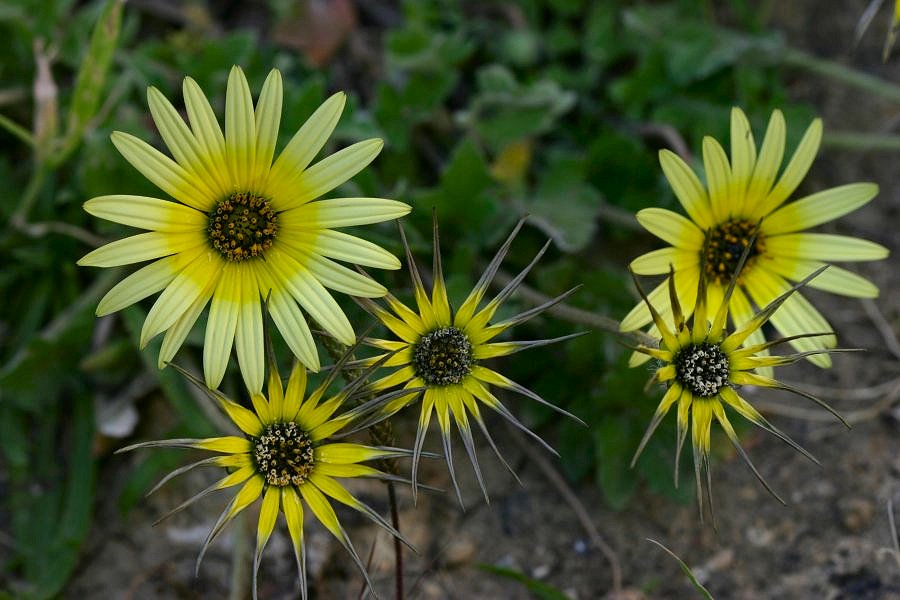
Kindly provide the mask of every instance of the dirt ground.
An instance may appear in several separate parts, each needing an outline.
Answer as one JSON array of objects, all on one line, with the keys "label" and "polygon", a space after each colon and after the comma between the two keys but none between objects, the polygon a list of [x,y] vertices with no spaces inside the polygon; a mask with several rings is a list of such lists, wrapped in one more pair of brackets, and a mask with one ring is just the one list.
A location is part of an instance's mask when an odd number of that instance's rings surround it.
[{"label": "dirt ground", "polygon": [[[878,319],[861,301],[810,293],[812,301],[829,315],[843,346],[868,348],[869,352],[836,356],[834,368],[825,372],[803,364],[781,371],[782,379],[816,383],[835,406],[855,423],[849,432],[820,410],[808,410],[813,418],[791,418],[783,413],[796,407],[815,409],[799,398],[759,392],[752,399],[782,407],[770,413],[773,421],[823,462],[821,469],[765,434],[752,434],[745,442],[759,470],[788,503],[786,507],[773,500],[738,459],[712,465],[718,529],[699,524],[695,505],[681,505],[649,493],[640,493],[623,513],[607,509],[594,483],[587,481],[574,488],[591,519],[614,552],[622,573],[623,599],[697,598],[675,562],[644,538],[658,539],[682,557],[718,600],[795,599],[900,599],[900,563],[882,549],[892,545],[885,506],[890,497],[900,506],[900,409],[890,407],[900,395],[900,364],[879,329]],[[401,493],[401,526],[422,554],[405,556],[409,598],[533,598],[522,586],[483,572],[480,563],[508,566],[553,585],[575,600],[612,597],[612,571],[610,560],[596,548],[559,489],[500,426],[497,441],[524,481],[520,488],[483,447],[481,455],[493,502],[490,508],[483,503],[462,455],[457,462],[469,509],[462,513],[452,495],[423,494],[415,510],[407,493]],[[225,535],[210,552],[196,580],[193,575],[195,555],[227,496],[204,500],[201,506],[151,528],[150,521],[212,480],[212,472],[184,476],[122,517],[105,495],[79,570],[64,596],[68,598],[179,599],[227,597],[234,535]],[[855,181],[877,181],[882,192],[867,208],[825,229],[874,240],[892,249],[894,256],[880,264],[861,265],[857,270],[875,281],[883,292],[873,305],[897,331],[900,306],[896,227],[900,202],[896,153],[845,151],[825,147],[804,186],[808,192]],[[886,6],[856,51],[851,53],[853,27],[866,2],[843,3],[806,0],[776,8],[776,22],[793,46],[840,61],[888,80],[900,81],[900,51],[884,66],[879,58],[889,12]],[[828,130],[895,132],[900,124],[898,105],[800,71],[787,71],[794,97],[818,107]],[[308,536],[310,578],[315,599],[356,598],[362,581],[341,550],[322,529],[310,524]],[[294,565],[283,527],[279,527],[267,550],[260,581],[260,598],[293,598]],[[377,534],[371,569],[382,597],[392,597],[392,554],[388,538],[346,510],[341,516],[364,557]],[[121,486],[130,460],[117,458],[104,463],[99,482],[113,493]],[[377,509],[387,513],[377,482],[354,489]],[[427,465],[422,478],[431,484],[450,488],[442,465]]]}]

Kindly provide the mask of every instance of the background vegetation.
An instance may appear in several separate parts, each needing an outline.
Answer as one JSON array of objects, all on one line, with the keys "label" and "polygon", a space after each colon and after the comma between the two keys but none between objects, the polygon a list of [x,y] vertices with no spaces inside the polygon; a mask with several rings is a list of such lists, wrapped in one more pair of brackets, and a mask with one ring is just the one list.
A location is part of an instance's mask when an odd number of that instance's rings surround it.
[{"label": "background vegetation", "polygon": [[[162,418],[167,436],[205,436],[216,430],[177,372],[155,369],[158,340],[142,353],[136,343],[147,302],[98,321],[93,315],[98,299],[125,271],[77,269],[74,262],[92,247],[125,234],[125,228],[91,218],[80,208],[84,199],[109,193],[160,194],[115,151],[108,135],[123,130],[163,147],[146,107],[146,87],[154,84],[179,107],[181,79],[192,75],[222,116],[228,67],[241,64],[255,92],[273,66],[285,75],[282,144],[332,91],[346,90],[351,100],[327,151],[373,135],[387,142],[380,157],[340,192],[400,199],[415,207],[404,225],[423,263],[430,254],[431,208],[438,210],[451,295],[464,295],[521,213],[533,215],[504,266],[508,273],[525,265],[548,236],[555,245],[526,282],[533,291],[552,296],[581,283],[568,312],[534,320],[518,339],[552,337],[582,330],[593,332],[564,345],[508,359],[509,375],[590,423],[585,429],[531,402],[518,402],[514,410],[561,451],[559,465],[569,479],[598,486],[610,507],[624,509],[639,488],[684,501],[693,497],[691,486],[671,487],[673,423],[654,437],[634,471],[627,464],[658,399],[658,390],[643,391],[648,369],[626,369],[627,351],[616,336],[600,330],[598,316],[621,318],[636,302],[626,272],[627,261],[659,244],[637,226],[631,214],[645,206],[677,206],[655,158],[663,146],[688,155],[705,134],[726,140],[731,106],[742,106],[760,135],[773,108],[785,111],[791,149],[816,112],[789,99],[784,86],[785,68],[817,66],[764,26],[771,3],[667,1],[521,0],[517,2],[381,2],[257,0],[253,2],[16,0],[0,3],[0,34],[6,51],[0,57],[0,217],[0,299],[0,587],[15,597],[44,598],[59,594],[76,567],[98,495],[110,493],[95,475],[121,441],[145,426],[144,400],[162,394],[172,411]],[[182,459],[163,453],[149,457],[131,475],[117,501],[122,511],[130,511],[152,482]],[[393,223],[361,234],[400,254]],[[376,274],[399,296],[410,285],[407,273]],[[197,365],[202,338],[194,337],[177,358],[182,365]],[[223,388],[240,398],[240,377],[231,371]],[[515,297],[506,310],[516,311],[529,302],[527,295]],[[369,322],[357,311],[352,320],[359,331]]]}]

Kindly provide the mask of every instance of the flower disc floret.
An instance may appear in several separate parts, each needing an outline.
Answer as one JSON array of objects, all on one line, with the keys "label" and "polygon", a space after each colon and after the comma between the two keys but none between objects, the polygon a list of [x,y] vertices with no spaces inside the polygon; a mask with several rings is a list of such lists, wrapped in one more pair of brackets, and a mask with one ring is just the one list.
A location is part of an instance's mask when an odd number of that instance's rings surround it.
[{"label": "flower disc floret", "polygon": [[754,236],[758,229],[757,225],[747,220],[728,220],[710,229],[706,234],[706,238],[703,250],[703,267],[708,280],[713,281],[720,285],[726,285],[736,273],[738,263],[745,249],[750,248],[747,259],[748,262],[758,255],[763,253],[762,241],[758,236],[754,242]]},{"label": "flower disc floret", "polygon": [[237,262],[260,256],[272,246],[277,232],[277,214],[268,201],[251,193],[236,193],[219,202],[209,215],[207,232],[211,245],[228,261]]},{"label": "flower disc floret", "polygon": [[717,344],[704,343],[688,345],[681,349],[674,358],[677,380],[695,395],[701,397],[711,397],[717,395],[728,382],[730,367],[729,359]]},{"label": "flower disc floret", "polygon": [[306,482],[315,465],[313,443],[308,433],[300,428],[293,422],[271,424],[267,427],[260,436],[252,440],[254,458],[258,470],[269,485],[280,487],[291,485],[299,486]]},{"label": "flower disc floret", "polygon": [[415,346],[413,353],[413,365],[417,375],[429,385],[445,386],[458,384],[470,373],[475,362],[472,345],[467,335],[459,329],[453,326],[436,329],[422,336]]}]

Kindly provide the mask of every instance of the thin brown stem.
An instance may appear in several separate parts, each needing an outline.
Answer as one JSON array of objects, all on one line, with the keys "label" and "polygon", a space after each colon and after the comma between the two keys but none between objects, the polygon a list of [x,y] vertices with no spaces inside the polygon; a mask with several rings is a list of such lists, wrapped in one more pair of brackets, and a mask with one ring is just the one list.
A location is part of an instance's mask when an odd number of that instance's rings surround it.
[{"label": "thin brown stem", "polygon": [[[384,420],[368,429],[370,439],[376,446],[395,446],[395,441],[392,426],[388,420]],[[404,591],[402,547],[401,540],[394,535],[395,573],[395,596],[397,600],[404,600]],[[336,363],[349,349],[333,338],[327,335],[322,338],[324,347]],[[395,488],[393,482],[387,481],[392,527],[399,533],[399,514]],[[396,464],[387,460],[380,460],[378,466],[381,470],[394,475],[398,473]],[[363,372],[359,369],[344,369],[341,375],[348,383],[358,378]],[[370,396],[364,395],[358,399],[361,404],[370,400]],[[355,360],[351,355],[350,360]]]},{"label": "thin brown stem", "polygon": [[600,533],[582,502],[561,475],[545,457],[535,448],[526,442],[522,433],[511,426],[507,427],[514,442],[527,454],[530,461],[537,466],[569,505],[587,533],[593,546],[599,550],[606,558],[610,566],[613,591],[611,598],[621,598],[622,586],[622,575],[621,564],[616,553]]},{"label": "thin brown stem", "polygon": [[[395,536],[393,540],[395,557],[395,596],[396,600],[404,600],[403,554],[402,553],[402,544],[399,538]],[[400,531],[399,513],[395,487],[393,482],[389,481],[387,483],[392,525],[396,531]]]}]

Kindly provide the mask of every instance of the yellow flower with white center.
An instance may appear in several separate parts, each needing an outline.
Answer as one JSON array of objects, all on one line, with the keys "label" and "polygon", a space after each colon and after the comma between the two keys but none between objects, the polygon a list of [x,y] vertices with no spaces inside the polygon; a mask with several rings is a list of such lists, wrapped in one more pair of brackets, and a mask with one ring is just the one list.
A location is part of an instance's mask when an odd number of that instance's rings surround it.
[{"label": "yellow flower with white center", "polygon": [[378,246],[334,229],[395,219],[409,213],[410,206],[394,200],[371,198],[316,199],[350,179],[373,160],[384,144],[377,138],[356,143],[309,166],[333,132],[346,102],[343,92],[333,95],[320,106],[273,161],[281,116],[282,80],[278,70],[270,71],[254,108],[248,83],[240,68],[232,68],[227,82],[224,135],[206,97],[193,79],[185,78],[183,88],[188,124],[156,87],[148,90],[149,107],[155,123],[174,160],[128,133],[114,132],[111,140],[124,157],[139,171],[176,201],[129,195],[100,196],[87,201],[84,209],[92,215],[149,231],[105,245],[81,258],[79,265],[109,267],[154,260],[114,286],[99,303],[97,315],[113,313],[161,290],[140,331],[142,348],[157,334],[165,333],[158,361],[162,369],[174,356],[205,307],[210,303],[203,358],[206,385],[214,390],[222,380],[233,344],[246,386],[255,393],[263,389],[264,367],[262,299],[268,298],[268,311],[292,352],[313,372],[320,368],[318,353],[302,310],[330,334],[348,346],[355,341],[353,328],[328,289],[363,297],[382,297],[385,287],[336,261],[386,269],[399,269],[400,260]]},{"label": "yellow flower with white center", "polygon": [[340,414],[335,414],[365,382],[368,372],[333,396],[325,400],[325,394],[340,369],[335,367],[324,382],[307,397],[307,370],[296,361],[285,389],[274,365],[270,366],[267,395],[251,391],[252,411],[208,388],[202,382],[191,377],[192,381],[207,392],[243,434],[203,439],[175,439],[140,443],[118,450],[122,452],[151,447],[202,449],[218,454],[177,469],[162,479],[150,492],[154,492],[174,477],[202,465],[228,469],[226,475],[163,516],[161,521],[215,491],[240,486],[206,538],[197,560],[197,570],[210,544],[232,519],[261,497],[253,575],[253,594],[256,599],[256,576],[263,551],[274,528],[279,512],[283,513],[292,542],[300,577],[302,597],[307,599],[307,589],[303,525],[306,506],[319,521],[344,547],[371,587],[365,566],[340,523],[330,499],[361,512],[401,540],[399,533],[377,513],[346,490],[337,479],[362,477],[406,481],[360,463],[410,455],[410,451],[393,448],[373,447],[354,443],[329,441],[329,437],[343,430],[391,395]]},{"label": "yellow flower with white center", "polygon": [[[662,275],[673,265],[678,277],[677,294],[683,306],[693,307],[701,275],[707,280],[710,312],[716,313],[744,249],[750,246],[749,255],[730,301],[730,315],[738,328],[753,318],[753,305],[761,308],[823,265],[835,261],[860,261],[885,259],[889,251],[879,244],[852,237],[803,231],[861,208],[877,194],[879,188],[873,183],[853,183],[818,192],[785,204],[809,170],[821,142],[822,124],[818,118],[810,125],[789,162],[779,177],[785,146],[785,123],[781,111],[774,111],[758,155],[746,115],[736,107],[731,114],[731,161],[717,141],[707,136],[702,143],[706,182],[706,188],[683,160],[669,150],[660,151],[660,161],[665,175],[689,218],[658,207],[638,211],[637,218],[646,229],[672,246],[644,254],[631,262],[631,269],[639,275]],[[832,326],[799,292],[789,296],[770,321],[782,335],[790,337],[808,333],[832,333]],[[878,288],[862,276],[832,265],[808,286],[844,296],[869,298],[878,296]],[[832,347],[837,343],[833,334],[819,337],[798,337],[789,342],[800,352]],[[652,321],[647,305],[641,302],[621,321],[622,332],[639,328]],[[651,302],[666,319],[671,313],[664,281],[648,295]],[[814,354],[808,360],[823,368],[831,365],[828,354]],[[765,339],[761,330],[755,330],[747,342],[758,345]],[[633,355],[632,365],[643,363],[648,357]]]},{"label": "yellow flower with white center", "polygon": [[[766,489],[783,503],[758,472],[741,446],[726,411],[726,407],[782,440],[817,464],[816,459],[773,425],[738,393],[739,386],[750,385],[786,390],[810,399],[846,423],[830,406],[809,394],[757,372],[761,368],[786,365],[811,356],[838,351],[834,349],[815,349],[785,356],[768,356],[761,353],[781,343],[818,337],[820,333],[809,333],[758,343],[747,342],[802,286],[822,274],[821,268],[781,294],[730,334],[726,330],[730,296],[737,291],[734,277],[713,314],[708,308],[705,280],[701,275],[692,322],[688,323],[677,297],[676,272],[671,272],[667,282],[672,316],[664,318],[634,279],[661,338],[658,348],[639,345],[636,351],[658,362],[653,379],[666,385],[667,389],[641,441],[632,461],[633,466],[661,421],[674,406],[677,412],[677,436],[675,462],[675,481],[677,486],[680,455],[689,430],[691,432],[700,519],[704,516],[701,472],[705,470],[707,499],[712,512],[709,458],[712,422],[717,421],[742,458]],[[740,257],[737,266],[739,273],[742,266]]]},{"label": "yellow flower with white center", "polygon": [[418,464],[427,430],[432,419],[436,416],[443,440],[444,451],[453,484],[461,505],[462,501],[452,462],[451,427],[455,422],[486,500],[488,496],[475,452],[470,418],[475,421],[504,465],[512,470],[500,454],[488,431],[481,414],[481,406],[492,409],[554,452],[545,442],[519,422],[492,392],[491,385],[516,392],[580,421],[569,413],[551,404],[532,391],[486,366],[485,361],[531,348],[569,339],[579,334],[552,339],[529,341],[496,341],[497,336],[564,300],[574,289],[536,307],[494,323],[489,323],[503,302],[513,293],[549,246],[549,241],[526,268],[514,278],[492,299],[479,309],[487,291],[514,238],[524,223],[524,218],[516,226],[458,310],[451,309],[443,274],[437,224],[433,228],[434,235],[433,286],[430,294],[426,291],[401,227],[400,231],[413,283],[417,311],[408,307],[391,294],[386,295],[388,310],[369,300],[359,300],[399,340],[367,338],[362,342],[394,355],[382,354],[369,359],[364,365],[384,360],[384,367],[398,367],[394,372],[374,382],[369,388],[376,392],[401,386],[401,390],[415,390],[383,405],[380,417],[389,416],[422,398],[417,434],[413,450],[413,492],[415,497]]}]

